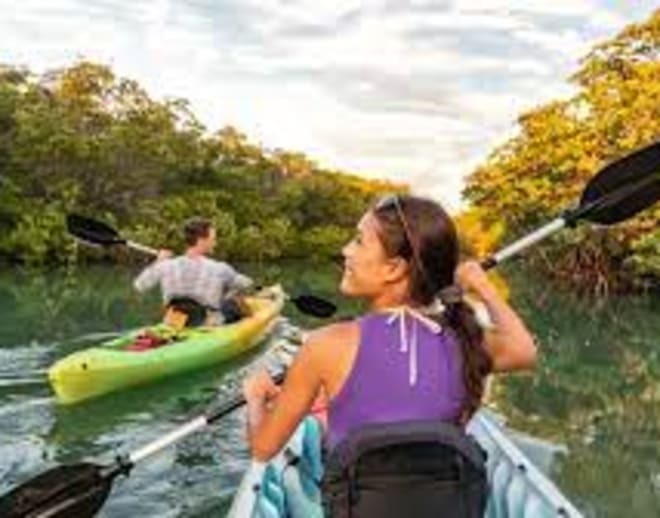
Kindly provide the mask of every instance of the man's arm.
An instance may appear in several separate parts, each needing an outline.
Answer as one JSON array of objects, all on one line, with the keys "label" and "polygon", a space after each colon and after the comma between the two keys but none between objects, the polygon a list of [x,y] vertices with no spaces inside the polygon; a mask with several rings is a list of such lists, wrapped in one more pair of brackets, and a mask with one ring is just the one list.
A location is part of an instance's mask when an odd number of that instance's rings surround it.
[{"label": "man's arm", "polygon": [[252,287],[254,283],[252,279],[249,277],[240,273],[233,268],[229,265],[226,265],[226,273],[227,291],[230,293],[234,293],[246,290],[251,287]]},{"label": "man's arm", "polygon": [[141,293],[150,290],[162,280],[164,260],[170,258],[173,254],[167,250],[160,250],[156,261],[151,264],[142,271],[134,281],[134,288]]}]

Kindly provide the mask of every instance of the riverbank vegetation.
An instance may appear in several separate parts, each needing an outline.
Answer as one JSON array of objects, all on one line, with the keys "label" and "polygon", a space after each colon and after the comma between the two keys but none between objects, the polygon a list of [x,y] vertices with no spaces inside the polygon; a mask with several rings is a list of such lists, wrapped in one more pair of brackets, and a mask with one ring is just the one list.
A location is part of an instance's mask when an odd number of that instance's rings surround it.
[{"label": "riverbank vegetation", "polygon": [[[231,126],[212,132],[203,126],[183,99],[155,100],[134,80],[116,77],[109,67],[84,61],[70,67],[36,75],[25,69],[6,66],[0,68],[0,257],[10,261],[46,265],[99,257],[99,253],[79,248],[64,231],[65,213],[77,212],[108,221],[132,239],[155,246],[181,249],[180,228],[183,221],[196,214],[212,218],[219,232],[218,256],[233,259],[317,258],[335,254],[351,234],[356,220],[373,197],[383,191],[406,190],[406,186],[363,179],[349,174],[322,169],[304,154],[280,149],[267,150]],[[123,253],[125,259],[135,256]]]}]

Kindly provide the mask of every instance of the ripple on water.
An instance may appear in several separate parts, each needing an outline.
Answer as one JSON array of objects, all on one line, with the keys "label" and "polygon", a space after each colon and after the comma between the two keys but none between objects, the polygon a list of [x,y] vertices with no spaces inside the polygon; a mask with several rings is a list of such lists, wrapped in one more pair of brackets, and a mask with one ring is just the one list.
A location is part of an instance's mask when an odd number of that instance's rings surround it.
[{"label": "ripple on water", "polygon": [[18,437],[0,432],[0,494],[3,494],[15,485],[24,481],[44,470],[49,464],[45,461],[48,456],[46,442],[41,438],[33,435]]},{"label": "ripple on water", "polygon": [[22,377],[33,373],[43,373],[48,366],[52,363],[57,350],[57,343],[45,344],[35,342],[31,344],[11,347],[3,346],[0,347],[0,376],[21,374]]},{"label": "ripple on water", "polygon": [[50,397],[44,397],[36,398],[22,395],[17,397],[13,397],[3,404],[0,410],[0,433],[4,434],[19,435],[28,435],[36,433],[45,434],[51,427],[54,421],[52,410],[54,398]]},{"label": "ripple on water", "polygon": [[[219,447],[219,439],[214,433],[201,433],[187,438],[176,444],[142,461],[133,471],[130,478],[118,484],[112,499],[104,509],[104,517],[135,515],[139,512],[146,516],[182,516],[192,511],[197,514],[197,509],[217,505],[218,490],[224,469],[223,462],[224,455]],[[178,423],[164,423],[152,426],[146,423],[139,426],[133,426],[119,434],[113,434],[113,438],[105,437],[104,443],[114,442],[121,447],[122,452],[132,451],[174,429]]]}]

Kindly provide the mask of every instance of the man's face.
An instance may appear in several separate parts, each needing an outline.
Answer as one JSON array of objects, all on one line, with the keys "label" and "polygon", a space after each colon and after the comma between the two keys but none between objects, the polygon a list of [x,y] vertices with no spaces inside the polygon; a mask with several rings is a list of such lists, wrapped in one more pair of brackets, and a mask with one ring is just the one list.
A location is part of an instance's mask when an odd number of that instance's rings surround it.
[{"label": "man's face", "polygon": [[212,226],[209,230],[208,236],[204,238],[200,238],[199,243],[202,246],[204,253],[210,253],[214,250],[216,242],[216,231]]}]

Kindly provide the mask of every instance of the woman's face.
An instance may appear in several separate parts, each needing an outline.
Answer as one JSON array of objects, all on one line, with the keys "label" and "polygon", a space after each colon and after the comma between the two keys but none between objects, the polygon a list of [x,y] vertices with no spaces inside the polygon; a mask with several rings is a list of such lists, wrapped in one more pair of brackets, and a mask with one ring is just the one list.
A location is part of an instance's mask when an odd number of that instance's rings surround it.
[{"label": "woman's face", "polygon": [[379,237],[379,224],[377,219],[370,210],[361,219],[357,226],[354,238],[343,248],[344,266],[343,276],[340,285],[340,291],[345,295],[355,297],[375,298],[385,290],[392,277],[393,271],[393,259],[388,257]]}]

